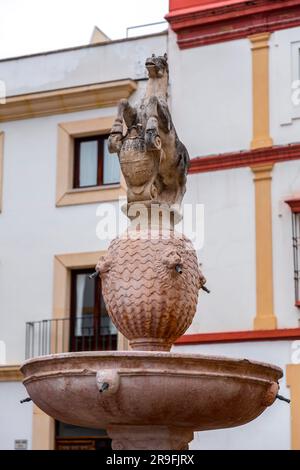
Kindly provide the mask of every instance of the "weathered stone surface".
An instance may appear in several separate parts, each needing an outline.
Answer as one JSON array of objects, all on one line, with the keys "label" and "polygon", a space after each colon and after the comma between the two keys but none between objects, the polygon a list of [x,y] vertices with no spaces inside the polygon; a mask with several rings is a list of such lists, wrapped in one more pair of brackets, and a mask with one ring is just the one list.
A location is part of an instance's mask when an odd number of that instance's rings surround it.
[{"label": "weathered stone surface", "polygon": [[148,71],[148,80],[145,95],[141,101],[136,107],[132,107],[127,100],[121,100],[118,107],[118,113],[109,138],[109,151],[118,153],[122,172],[125,178],[127,186],[127,197],[129,205],[136,202],[168,204],[170,207],[175,204],[180,205],[185,192],[186,176],[189,164],[189,156],[185,147],[178,137],[171,117],[167,102],[168,94],[168,66],[166,54],[158,57],[154,55],[146,60],[145,65]]},{"label": "weathered stone surface", "polygon": [[[196,311],[199,290],[205,282],[198,265],[197,256],[190,241],[184,236],[175,233],[174,226],[180,218],[180,206],[185,190],[189,156],[184,146],[179,140],[173,124],[167,102],[168,72],[167,55],[157,57],[153,55],[145,63],[149,77],[145,94],[141,101],[136,107],[132,107],[127,100],[120,100],[118,113],[109,138],[109,151],[118,153],[121,168],[128,187],[126,213],[132,222],[131,228],[122,236],[114,240],[109,247],[106,257],[100,259],[96,267],[101,277],[104,300],[113,322],[123,335],[129,339],[132,349],[145,350],[169,350],[176,339],[184,333],[190,325]],[[134,234],[132,227],[138,219],[140,226],[136,231],[134,240],[128,233]],[[153,215],[157,208],[162,211],[161,219],[157,218],[155,223]],[[154,224],[160,233],[163,229],[165,233],[157,238],[154,235]],[[165,217],[169,218],[169,229],[165,231]],[[147,229],[142,225],[149,222]]]},{"label": "weathered stone surface", "polygon": [[147,350],[169,350],[176,339],[184,333],[190,325],[196,312],[199,288],[206,282],[199,268],[196,253],[190,241],[183,235],[170,231],[165,239],[161,233],[156,238],[152,232],[142,231],[137,233],[135,238],[131,238],[128,232],[112,242],[105,257],[101,258],[96,268],[100,273],[102,281],[102,291],[109,314],[118,329],[130,342],[132,349]]},{"label": "weathered stone surface", "polygon": [[112,446],[113,450],[167,450],[171,449],[176,450],[183,450],[188,449],[189,442],[193,440],[193,433],[190,429],[182,427],[177,428],[173,426],[158,426],[152,425],[144,426],[140,425],[136,426],[120,425],[112,425],[108,427],[107,431],[112,440]]},{"label": "weathered stone surface", "polygon": [[[194,431],[223,428],[245,424],[259,416],[274,401],[278,388],[277,382],[282,376],[282,370],[276,367],[251,361],[195,355],[185,355],[160,352],[111,352],[71,353],[41,357],[27,361],[21,369],[25,377],[24,384],[31,398],[45,412],[56,419],[75,425],[96,428],[106,428],[113,441],[113,449],[143,449],[147,448],[164,449],[181,449],[188,444]],[[141,430],[140,438],[134,443],[133,439],[139,426]]]}]

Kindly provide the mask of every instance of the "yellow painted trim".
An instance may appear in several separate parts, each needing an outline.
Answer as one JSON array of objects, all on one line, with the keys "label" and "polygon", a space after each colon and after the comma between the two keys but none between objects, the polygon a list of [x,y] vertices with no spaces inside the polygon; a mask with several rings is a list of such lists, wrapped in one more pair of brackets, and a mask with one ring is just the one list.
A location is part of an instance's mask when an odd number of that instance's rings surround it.
[{"label": "yellow painted trim", "polygon": [[68,135],[75,137],[79,137],[98,134],[99,132],[104,134],[110,131],[114,121],[114,117],[108,116],[104,116],[106,117],[102,117],[91,119],[75,121],[70,121],[58,124]]},{"label": "yellow painted trim", "polygon": [[269,130],[269,43],[270,33],[261,33],[250,36],[252,55],[252,75],[253,109],[253,135],[251,145],[252,149],[267,147],[274,145]]},{"label": "yellow painted trim", "polygon": [[300,364],[288,364],[286,368],[286,378],[287,386],[290,387],[290,395],[291,401],[290,405],[291,413],[291,450],[300,450]]},{"label": "yellow painted trim", "polygon": [[3,188],[3,168],[4,150],[4,132],[0,132],[0,214],[2,211],[2,206]]},{"label": "yellow painted trim", "polygon": [[272,218],[271,195],[272,165],[262,165],[251,168],[254,174],[255,194],[255,212],[256,234],[256,314],[254,321],[254,329],[260,330],[273,329],[277,328],[277,319],[273,310],[273,262],[272,258],[273,254],[272,249]]},{"label": "yellow painted trim", "polygon": [[81,269],[95,267],[100,256],[105,254],[105,252],[99,252],[73,253],[68,254],[56,255],[54,259],[54,270],[53,315],[54,318],[68,318],[70,315],[70,301],[71,279],[71,269]]},{"label": "yellow painted trim", "polygon": [[20,371],[20,365],[1,365],[0,368],[0,382],[22,381],[23,379],[22,373]]},{"label": "yellow painted trim", "polygon": [[110,41],[110,38],[100,29],[96,26],[95,26],[90,40],[90,44],[99,44],[104,43]]},{"label": "yellow painted trim", "polygon": [[55,444],[55,421],[49,416],[41,410],[35,405],[33,405],[32,430],[32,450],[54,450]]},{"label": "yellow painted trim", "polygon": [[56,254],[55,259],[59,261],[65,268],[72,269],[81,269],[94,267],[98,263],[99,257],[105,255],[106,251],[98,251],[96,252],[92,252],[72,253],[57,255]]},{"label": "yellow painted trim", "polygon": [[99,118],[61,123],[58,126],[57,163],[56,200],[56,206],[61,206],[83,204],[112,201],[116,200],[126,195],[125,183],[122,176],[121,183],[118,185],[105,186],[87,189],[72,189],[73,175],[74,145],[74,138],[84,136],[109,133],[114,121],[114,117],[104,117]]},{"label": "yellow painted trim", "polygon": [[137,89],[137,85],[135,81],[128,79],[102,83],[67,88],[21,95],[9,97],[6,98],[6,103],[0,106],[0,122],[32,118],[57,114],[62,114],[104,107],[115,106],[121,98],[127,98]]}]

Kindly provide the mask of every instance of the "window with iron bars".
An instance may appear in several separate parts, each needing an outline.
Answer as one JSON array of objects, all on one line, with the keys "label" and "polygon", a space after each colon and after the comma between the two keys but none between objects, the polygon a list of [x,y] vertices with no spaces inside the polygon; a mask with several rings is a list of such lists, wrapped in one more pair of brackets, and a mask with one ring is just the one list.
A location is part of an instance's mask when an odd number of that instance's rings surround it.
[{"label": "window with iron bars", "polygon": [[284,201],[290,206],[292,213],[292,233],[293,251],[294,273],[295,302],[296,307],[300,307],[300,198],[298,199],[291,199]]},{"label": "window with iron bars", "polygon": [[300,213],[292,213],[292,219],[293,241],[293,249],[294,269],[294,273],[295,295],[295,305],[300,308],[300,287],[299,278],[300,252],[299,248],[300,244]]}]

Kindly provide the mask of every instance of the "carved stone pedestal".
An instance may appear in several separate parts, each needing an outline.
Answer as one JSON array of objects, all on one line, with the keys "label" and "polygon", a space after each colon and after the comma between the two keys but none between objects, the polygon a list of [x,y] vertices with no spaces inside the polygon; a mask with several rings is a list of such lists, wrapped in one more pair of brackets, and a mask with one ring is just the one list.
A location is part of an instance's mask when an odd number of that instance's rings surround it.
[{"label": "carved stone pedestal", "polygon": [[112,425],[107,428],[108,434],[112,440],[112,449],[117,450],[187,450],[189,442],[193,439],[193,433],[190,429],[177,427],[148,425],[146,426]]}]

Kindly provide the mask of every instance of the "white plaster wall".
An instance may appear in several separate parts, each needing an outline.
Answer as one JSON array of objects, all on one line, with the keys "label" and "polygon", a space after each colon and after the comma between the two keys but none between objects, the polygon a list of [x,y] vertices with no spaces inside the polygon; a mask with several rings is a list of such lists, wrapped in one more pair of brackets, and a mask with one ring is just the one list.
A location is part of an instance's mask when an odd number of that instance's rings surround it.
[{"label": "white plaster wall", "polygon": [[284,202],[287,198],[300,193],[300,161],[296,160],[277,164],[273,168],[272,196],[273,240],[274,303],[274,310],[278,320],[278,328],[292,328],[299,327],[299,309],[294,306],[295,299],[294,288],[294,270],[292,239],[292,226],[291,211],[288,205]]},{"label": "white plaster wall", "polygon": [[204,204],[204,247],[198,251],[198,259],[203,264],[201,268],[207,280],[207,285],[211,293],[200,292],[197,313],[188,333],[193,333],[217,331],[244,330],[252,329],[256,309],[255,264],[255,225],[254,202],[254,187],[250,168],[242,168],[230,170],[196,174],[188,176],[187,189],[184,203]]},{"label": "white plaster wall", "polygon": [[166,51],[167,38],[166,34],[161,34],[124,41],[120,41],[99,45],[30,56],[23,58],[0,61],[0,79],[6,83],[6,92],[8,96],[62,88],[129,78],[144,78],[146,72],[144,67],[145,59],[153,53],[161,55]]},{"label": "white plaster wall", "polygon": [[[255,420],[245,425],[239,427],[220,430],[199,432],[195,434],[195,438],[190,447],[191,449],[210,450],[289,450],[291,445],[290,428],[290,406],[284,402],[276,400],[274,404]],[[285,376],[286,371],[286,365],[291,362],[291,358],[292,350],[290,341],[275,341],[271,342],[250,342],[219,344],[214,344],[187,346],[179,346],[173,347],[174,352],[179,353],[192,353],[222,356],[237,358],[245,358],[276,365],[282,368]],[[280,393],[289,399],[290,393],[286,385],[285,377],[280,382]],[[246,396],[244,400],[251,400],[251,397]]]},{"label": "white plaster wall", "polygon": [[252,135],[252,88],[251,55],[250,44],[247,39],[238,40],[212,45],[192,48],[185,50],[179,50],[174,32],[170,32],[168,50],[170,70],[172,117],[181,139],[187,147],[192,158],[197,156],[236,151],[249,148]]},{"label": "white plaster wall", "polygon": [[[296,27],[279,31],[272,33],[270,40],[270,132],[275,145],[281,145],[298,142],[300,141],[300,82],[296,85],[299,91],[292,89],[292,83],[297,80],[300,81],[300,55],[299,51],[300,45],[300,27]],[[294,98],[297,98],[297,102],[293,103],[292,97],[294,92]]]},{"label": "white plaster wall", "polygon": [[20,401],[28,396],[25,387],[19,382],[10,382],[6,383],[2,382],[0,384],[0,450],[14,450],[14,441],[17,439],[26,439],[28,442],[28,449],[31,449],[32,423],[32,402],[20,404]]}]

